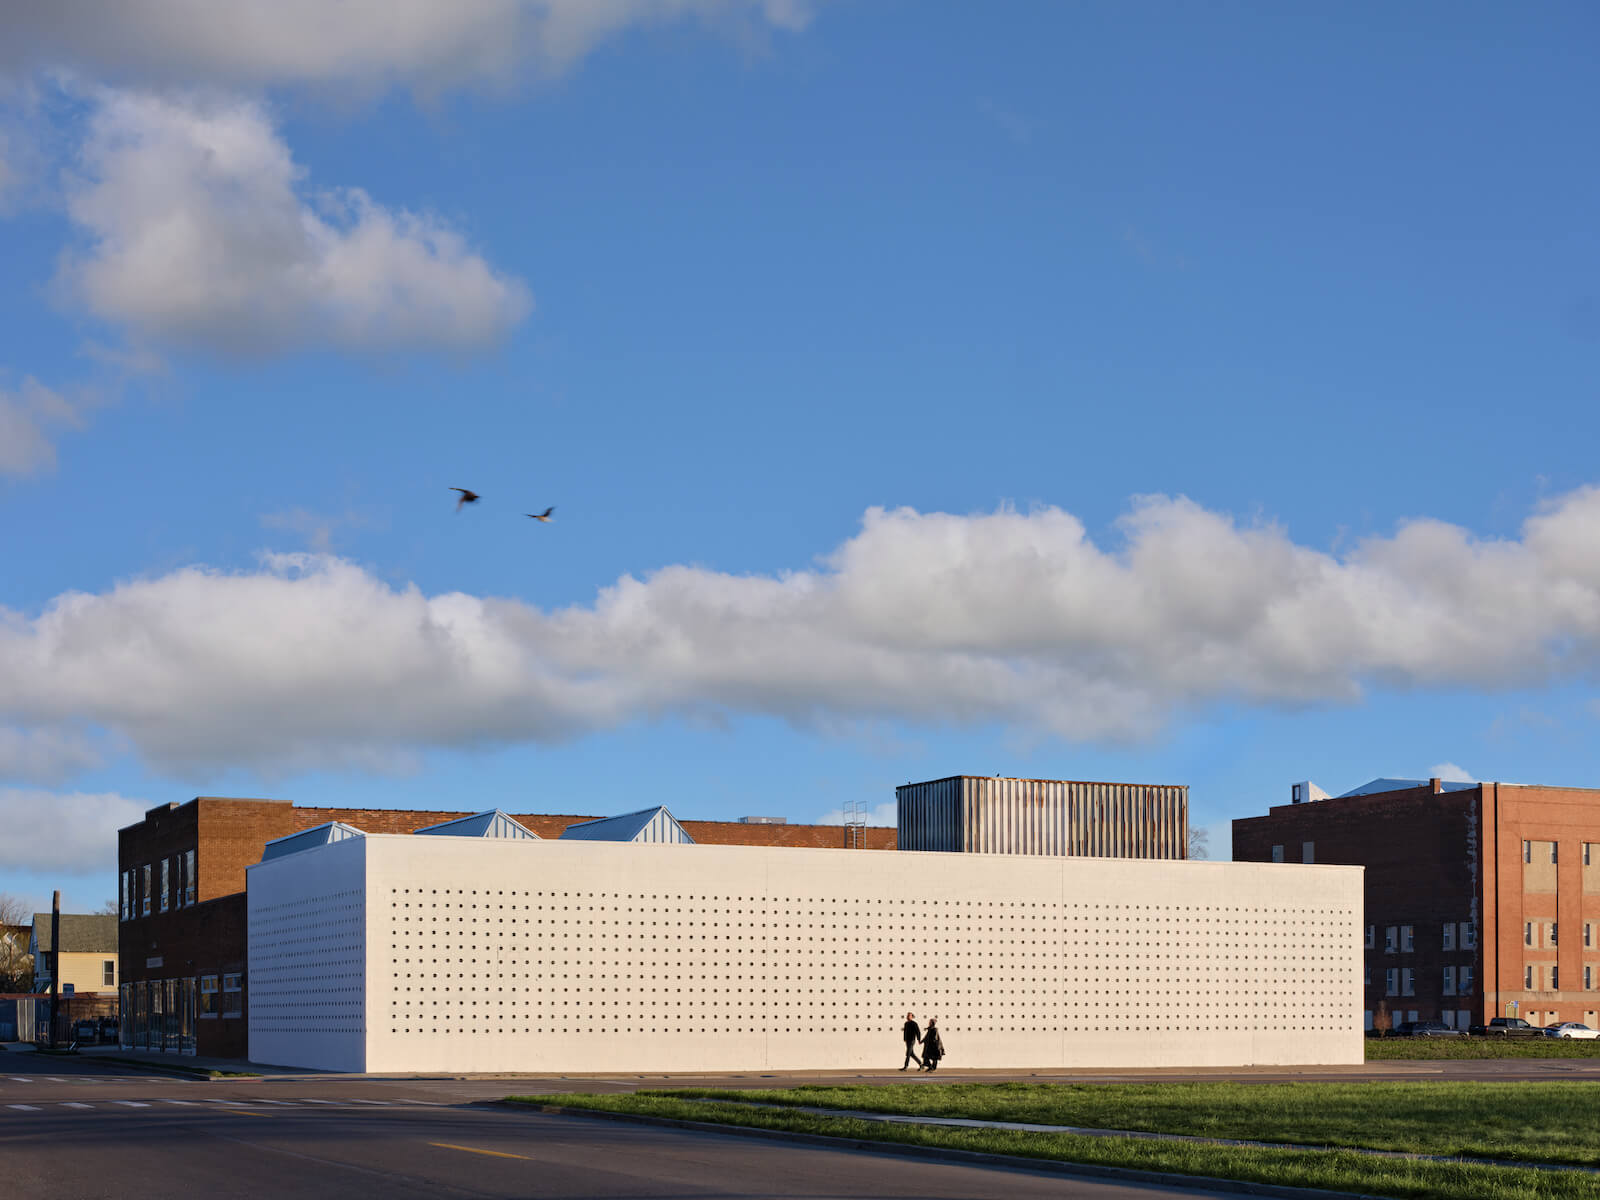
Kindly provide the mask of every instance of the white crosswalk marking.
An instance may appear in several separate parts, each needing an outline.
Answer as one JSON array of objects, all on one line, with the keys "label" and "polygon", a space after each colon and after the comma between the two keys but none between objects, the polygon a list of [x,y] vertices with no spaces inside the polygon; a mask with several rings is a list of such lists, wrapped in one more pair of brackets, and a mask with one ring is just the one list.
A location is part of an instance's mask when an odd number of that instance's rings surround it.
[{"label": "white crosswalk marking", "polygon": [[13,1082],[24,1083],[29,1083],[33,1082],[32,1079],[19,1077],[10,1077]]},{"label": "white crosswalk marking", "polygon": [[258,1098],[248,1102],[254,1104],[268,1104],[282,1106],[294,1106],[294,1103],[289,1101],[282,1101],[263,1098]]},{"label": "white crosswalk marking", "polygon": [[388,1101],[354,1098],[347,1101],[349,1103],[382,1106],[388,1106],[392,1103]]},{"label": "white crosswalk marking", "polygon": [[177,1099],[163,1099],[162,1102],[170,1105],[187,1106],[194,1106],[194,1102]]},{"label": "white crosswalk marking", "polygon": [[19,1104],[9,1104],[7,1107],[15,1110],[33,1112],[37,1112],[41,1110],[33,1105]]},{"label": "white crosswalk marking", "polygon": [[300,1098],[298,1102],[311,1104],[326,1105],[336,1104],[336,1101],[310,1098]]},{"label": "white crosswalk marking", "polygon": [[111,1102],[118,1105],[130,1107],[150,1107],[148,1103],[136,1101],[124,1100],[115,1100]]},{"label": "white crosswalk marking", "polygon": [[68,1082],[68,1080],[57,1077],[48,1077],[48,1081],[58,1083],[63,1083]]},{"label": "white crosswalk marking", "polygon": [[85,1110],[92,1109],[93,1105],[80,1102],[63,1102],[63,1106],[69,1108]]}]

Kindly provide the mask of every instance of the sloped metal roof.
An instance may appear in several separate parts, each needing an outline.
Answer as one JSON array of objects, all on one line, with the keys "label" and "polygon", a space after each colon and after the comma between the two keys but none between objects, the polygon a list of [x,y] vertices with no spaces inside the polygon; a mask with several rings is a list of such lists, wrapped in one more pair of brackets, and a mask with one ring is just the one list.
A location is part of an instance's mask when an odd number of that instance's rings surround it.
[{"label": "sloped metal roof", "polygon": [[304,850],[355,837],[365,837],[364,831],[338,821],[334,821],[266,842],[261,861],[265,862]]},{"label": "sloped metal roof", "polygon": [[[1429,780],[1379,778],[1341,794],[1338,798],[1354,797],[1371,794],[1416,788],[1423,788],[1429,786]],[[1476,783],[1446,781],[1441,784],[1441,791],[1452,791],[1465,790],[1480,786]]]},{"label": "sloped metal roof", "polygon": [[541,840],[539,836],[498,808],[416,829],[415,834],[468,837]]},{"label": "sloped metal roof", "polygon": [[694,840],[663,805],[635,812],[569,826],[561,835],[561,839],[649,843],[694,844]]}]

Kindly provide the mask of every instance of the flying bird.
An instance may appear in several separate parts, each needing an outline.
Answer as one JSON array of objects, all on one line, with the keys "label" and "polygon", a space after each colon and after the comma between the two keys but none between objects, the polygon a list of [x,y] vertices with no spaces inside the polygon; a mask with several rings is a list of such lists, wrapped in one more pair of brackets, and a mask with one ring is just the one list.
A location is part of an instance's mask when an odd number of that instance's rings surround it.
[{"label": "flying bird", "polygon": [[524,515],[543,523],[548,523],[554,510],[553,505],[540,514],[535,514],[529,513]]},{"label": "flying bird", "polygon": [[478,502],[480,495],[468,489],[456,487],[452,487],[447,490],[456,490],[460,495],[457,506],[457,513],[466,504]]}]

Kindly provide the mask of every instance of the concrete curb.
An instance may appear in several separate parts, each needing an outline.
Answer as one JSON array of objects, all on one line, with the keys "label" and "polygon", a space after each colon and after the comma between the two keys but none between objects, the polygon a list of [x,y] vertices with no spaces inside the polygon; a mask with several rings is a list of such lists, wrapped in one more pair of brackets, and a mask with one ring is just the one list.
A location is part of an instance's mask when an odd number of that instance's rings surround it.
[{"label": "concrete curb", "polygon": [[1386,1197],[1194,1175],[1098,1165],[934,1147],[779,1130],[543,1104],[528,1101],[502,1100],[497,1105],[555,1115],[591,1118],[744,1137],[772,1139],[817,1146],[973,1165],[1103,1179],[1128,1183],[1148,1183],[1207,1191],[1300,1200],[1394,1200]]}]

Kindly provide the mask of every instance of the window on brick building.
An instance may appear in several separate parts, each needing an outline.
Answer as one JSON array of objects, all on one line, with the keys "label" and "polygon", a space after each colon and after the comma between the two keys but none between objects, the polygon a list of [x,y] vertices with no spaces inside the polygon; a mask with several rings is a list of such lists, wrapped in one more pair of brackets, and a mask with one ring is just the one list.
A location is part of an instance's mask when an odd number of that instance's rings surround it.
[{"label": "window on brick building", "polygon": [[1547,945],[1555,947],[1558,943],[1558,927],[1556,922],[1550,922],[1548,925],[1548,940]]},{"label": "window on brick building", "polygon": [[218,986],[219,980],[217,975],[205,975],[200,978],[199,985],[199,1016],[203,1019],[214,1019],[219,1015],[218,992]]},{"label": "window on brick building", "polygon": [[1458,969],[1457,986],[1459,994],[1464,996],[1472,994],[1474,987],[1474,968],[1470,966],[1463,966]]},{"label": "window on brick building", "polygon": [[1534,936],[1534,924],[1531,922],[1525,922],[1524,937],[1524,943],[1525,947],[1532,947],[1535,945]]},{"label": "window on brick building", "polygon": [[149,915],[151,911],[152,877],[152,868],[151,864],[145,864],[141,869],[141,915]]},{"label": "window on brick building", "polygon": [[1534,990],[1535,984],[1535,967],[1532,965],[1525,965],[1525,971],[1524,990]]},{"label": "window on brick building", "polygon": [[131,904],[131,871],[121,871],[120,876],[120,919],[125,921],[132,916]]},{"label": "window on brick building", "polygon": [[1414,970],[1411,968],[1403,968],[1401,974],[1402,994],[1406,996],[1411,996],[1415,994],[1414,981]]},{"label": "window on brick building", "polygon": [[1399,968],[1386,968],[1385,989],[1385,995],[1392,996],[1399,994]]},{"label": "window on brick building", "polygon": [[1523,856],[1523,860],[1525,864],[1531,864],[1532,845],[1530,840],[1523,840],[1522,844]]},{"label": "window on brick building", "polygon": [[1583,927],[1583,946],[1590,949],[1593,945],[1593,922],[1584,922]]},{"label": "window on brick building", "polygon": [[1385,927],[1385,945],[1384,952],[1388,954],[1396,953],[1398,948],[1398,927],[1395,926]]},{"label": "window on brick building", "polygon": [[1584,990],[1594,990],[1594,967],[1585,964],[1584,969]]},{"label": "window on brick building", "polygon": [[1475,922],[1460,922],[1460,949],[1467,950],[1476,949],[1476,931]]},{"label": "window on brick building", "polygon": [[1454,996],[1456,992],[1456,967],[1446,965],[1443,969],[1443,977],[1442,994],[1446,996]]},{"label": "window on brick building", "polygon": [[1442,950],[1453,951],[1456,947],[1456,926],[1454,922],[1444,922],[1442,929]]},{"label": "window on brick building", "polygon": [[225,1018],[235,1018],[242,1017],[242,974],[223,974],[222,979],[222,1002],[221,1015]]},{"label": "window on brick building", "polygon": [[1401,942],[1401,951],[1408,953],[1414,951],[1414,927],[1410,925],[1405,925],[1400,927]]},{"label": "window on brick building", "polygon": [[160,866],[160,911],[165,912],[169,910],[170,892],[170,859],[163,857]]},{"label": "window on brick building", "polygon": [[190,849],[185,852],[185,884],[186,894],[185,903],[189,905],[196,903],[197,892],[196,873],[196,861],[197,853],[195,849]]},{"label": "window on brick building", "polygon": [[1549,967],[1549,981],[1548,990],[1556,991],[1560,989],[1559,978],[1559,968],[1556,964]]},{"label": "window on brick building", "polygon": [[1284,847],[1281,845],[1273,845],[1271,851],[1271,861],[1275,863],[1282,863],[1284,860]]},{"label": "window on brick building", "polygon": [[1554,841],[1549,843],[1550,849],[1550,860],[1551,864],[1556,864],[1558,860],[1558,843]]},{"label": "window on brick building", "polygon": [[1371,950],[1375,948],[1375,926],[1369,924],[1366,928],[1364,949]]},{"label": "window on brick building", "polygon": [[1584,866],[1588,866],[1592,865],[1592,850],[1594,843],[1584,842],[1582,850],[1582,862]]},{"label": "window on brick building", "polygon": [[1302,862],[1305,864],[1313,864],[1315,860],[1314,842],[1310,841],[1305,841],[1302,845]]}]

